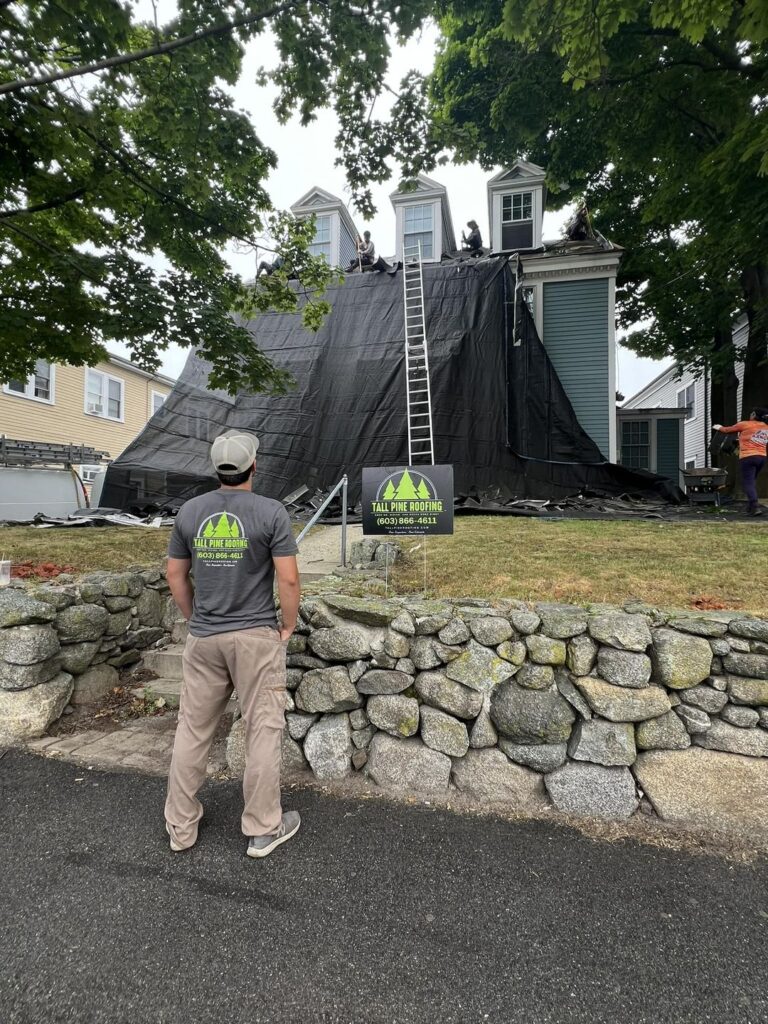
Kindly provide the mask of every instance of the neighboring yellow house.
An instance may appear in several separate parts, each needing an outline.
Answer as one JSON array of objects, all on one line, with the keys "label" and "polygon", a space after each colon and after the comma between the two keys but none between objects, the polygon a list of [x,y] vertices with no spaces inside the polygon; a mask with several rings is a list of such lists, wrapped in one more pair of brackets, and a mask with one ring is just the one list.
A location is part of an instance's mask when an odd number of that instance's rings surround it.
[{"label": "neighboring yellow house", "polygon": [[[108,453],[111,460],[116,458],[140,432],[168,395],[175,382],[164,375],[148,373],[122,357],[110,355],[107,360],[92,367],[77,367],[38,360],[35,371],[26,381],[14,380],[0,388],[0,435],[16,440],[85,445]],[[88,484],[99,467],[84,465],[79,468],[84,481]]]}]

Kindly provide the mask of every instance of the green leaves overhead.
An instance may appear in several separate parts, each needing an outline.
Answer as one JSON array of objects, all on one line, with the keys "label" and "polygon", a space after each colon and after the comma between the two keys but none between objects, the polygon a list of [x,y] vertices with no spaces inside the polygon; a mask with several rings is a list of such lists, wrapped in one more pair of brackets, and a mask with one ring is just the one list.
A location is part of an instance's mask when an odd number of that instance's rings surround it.
[{"label": "green leaves overhead", "polygon": [[755,391],[768,393],[768,296],[754,282],[764,281],[768,227],[768,56],[765,4],[756,0],[721,2],[714,0],[565,0],[447,0],[440,23],[443,38],[430,87],[433,120],[439,140],[462,160],[478,159],[488,168],[524,156],[547,167],[550,205],[557,207],[584,195],[600,232],[626,247],[618,281],[618,312],[622,326],[633,329],[629,342],[646,356],[671,356],[690,366],[726,367],[735,352],[721,341],[738,310],[747,312],[750,322],[745,402],[754,401]]},{"label": "green leaves overhead", "polygon": [[[408,175],[421,168],[421,146],[415,139],[428,118],[423,84],[415,82],[414,95],[401,101],[411,121],[403,136],[372,118],[373,104],[382,91],[392,33],[413,34],[430,8],[428,0],[371,0],[359,5],[339,0],[179,0],[177,17],[166,26],[135,22],[129,3],[116,0],[41,0],[0,6],[0,379],[27,376],[37,358],[79,364],[99,361],[111,341],[126,342],[139,364],[154,370],[169,342],[197,346],[213,363],[212,384],[230,389],[283,391],[290,382],[263,356],[232,310],[245,316],[271,309],[295,311],[315,331],[330,308],[321,295],[335,276],[327,264],[307,254],[313,228],[275,210],[263,184],[277,158],[227,91],[243,73],[244,46],[257,35],[272,32],[280,58],[268,76],[278,87],[277,111],[284,119],[296,110],[305,124],[321,106],[335,105],[342,125],[337,147],[361,210],[371,212],[368,181],[385,179],[400,158]],[[286,260],[281,271],[250,284],[231,272],[221,253],[228,244],[254,250],[268,239]],[[98,73],[82,73],[95,63]]]}]

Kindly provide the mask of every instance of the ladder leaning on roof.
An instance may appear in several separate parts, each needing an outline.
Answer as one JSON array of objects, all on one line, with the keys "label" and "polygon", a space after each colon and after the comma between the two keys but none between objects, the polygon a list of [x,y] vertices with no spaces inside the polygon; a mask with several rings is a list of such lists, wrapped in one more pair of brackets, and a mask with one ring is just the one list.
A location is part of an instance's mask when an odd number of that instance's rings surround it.
[{"label": "ladder leaning on roof", "polygon": [[431,396],[425,314],[421,242],[405,247],[403,253],[406,386],[409,466],[421,463],[434,464],[434,451]]}]

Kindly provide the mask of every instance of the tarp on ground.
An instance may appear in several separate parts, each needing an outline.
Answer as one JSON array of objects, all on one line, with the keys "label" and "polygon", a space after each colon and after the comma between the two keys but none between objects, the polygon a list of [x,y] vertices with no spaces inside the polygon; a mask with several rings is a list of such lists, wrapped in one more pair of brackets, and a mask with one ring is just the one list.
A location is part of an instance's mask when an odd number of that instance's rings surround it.
[{"label": "tarp on ground", "polygon": [[[255,490],[280,500],[302,486],[327,492],[347,472],[352,504],[359,500],[362,467],[408,464],[402,274],[369,273],[353,275],[327,293],[333,310],[316,335],[304,330],[297,314],[266,314],[246,323],[256,343],[277,365],[290,371],[297,384],[287,396],[242,393],[234,397],[207,387],[209,365],[193,352],[172,392],[138,437],[109,468],[101,500],[104,505],[135,511],[176,507],[190,497],[217,485],[209,458],[210,443],[222,431],[236,427],[254,432],[260,439]],[[678,489],[664,478],[607,463],[578,420],[535,329],[506,260],[498,258],[423,266],[432,399],[435,462],[453,464],[457,495],[554,499],[578,493],[651,495],[677,501]]]}]

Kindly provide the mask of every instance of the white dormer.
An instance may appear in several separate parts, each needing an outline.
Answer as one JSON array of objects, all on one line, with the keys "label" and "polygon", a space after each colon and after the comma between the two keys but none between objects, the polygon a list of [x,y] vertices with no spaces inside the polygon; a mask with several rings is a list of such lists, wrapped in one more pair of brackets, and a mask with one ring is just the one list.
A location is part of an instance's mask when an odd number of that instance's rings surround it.
[{"label": "white dormer", "polygon": [[421,173],[417,178],[417,188],[412,191],[395,191],[390,197],[396,216],[396,259],[402,261],[404,248],[421,241],[423,262],[440,262],[442,254],[457,249],[446,187]]},{"label": "white dormer", "polygon": [[488,182],[489,221],[491,236],[491,247],[494,252],[506,252],[539,248],[542,243],[542,228],[545,198],[545,168],[519,159],[511,168],[499,173]]},{"label": "white dormer", "polygon": [[356,257],[358,232],[343,200],[318,187],[314,187],[291,206],[292,213],[299,219],[313,215],[316,219],[316,231],[314,241],[309,247],[312,255],[323,255],[331,266],[347,267]]}]

